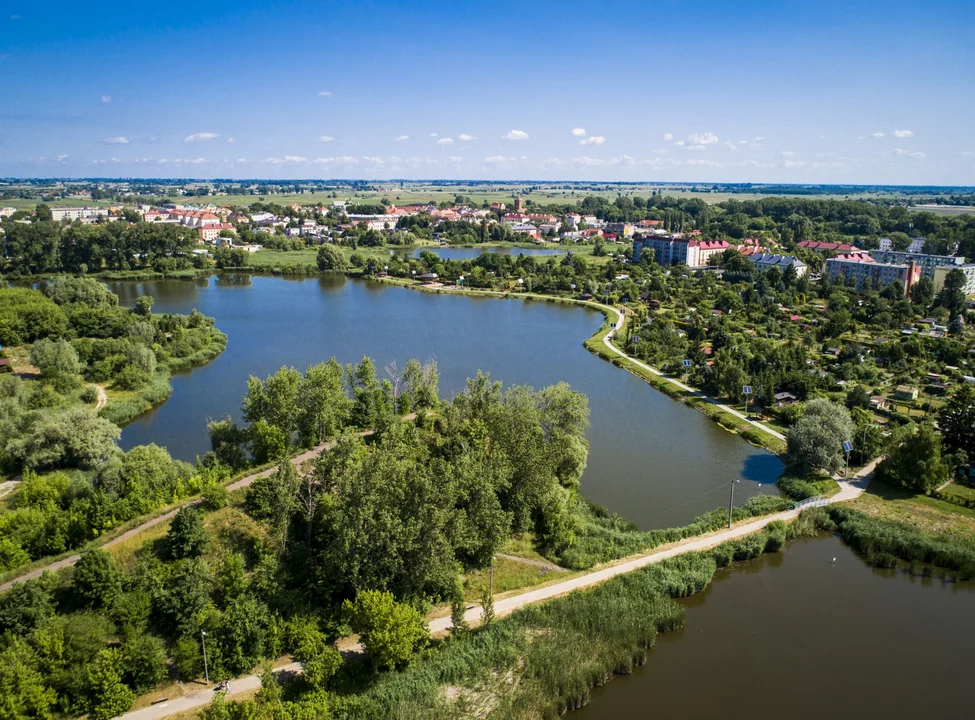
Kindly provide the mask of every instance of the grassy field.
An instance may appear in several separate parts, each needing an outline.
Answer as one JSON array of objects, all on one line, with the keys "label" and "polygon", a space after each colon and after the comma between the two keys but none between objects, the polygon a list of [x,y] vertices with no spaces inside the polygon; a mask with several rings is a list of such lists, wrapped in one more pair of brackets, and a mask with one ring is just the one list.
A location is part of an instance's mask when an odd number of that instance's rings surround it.
[{"label": "grassy field", "polygon": [[879,482],[873,482],[862,496],[852,503],[852,507],[867,514],[885,519],[908,523],[924,531],[968,538],[975,536],[975,509],[964,508],[955,504],[922,495],[918,495],[909,491]]},{"label": "grassy field", "polygon": [[[384,198],[396,205],[451,201],[460,194],[476,204],[502,202],[511,205],[516,194],[537,204],[576,204],[588,196],[604,197],[611,200],[620,195],[649,197],[655,191],[671,196],[701,199],[713,205],[733,198],[740,200],[760,199],[771,195],[756,193],[693,191],[689,185],[627,185],[615,186],[602,183],[582,183],[570,185],[563,183],[514,183],[496,186],[459,184],[439,186],[427,183],[385,184],[376,182],[376,190],[358,191],[343,189],[324,191],[257,195],[248,193],[182,197],[172,198],[173,202],[245,206],[257,202],[272,202],[280,204],[327,205],[336,199],[364,203],[376,203]],[[112,200],[92,200],[84,198],[64,198],[49,203],[58,206],[93,206],[106,207],[119,204]],[[856,199],[879,197],[878,193],[860,193],[845,195],[805,195],[781,193],[781,197]],[[20,208],[33,208],[38,200],[7,199],[0,202],[2,206]],[[953,209],[932,212],[966,212],[966,209]]]}]

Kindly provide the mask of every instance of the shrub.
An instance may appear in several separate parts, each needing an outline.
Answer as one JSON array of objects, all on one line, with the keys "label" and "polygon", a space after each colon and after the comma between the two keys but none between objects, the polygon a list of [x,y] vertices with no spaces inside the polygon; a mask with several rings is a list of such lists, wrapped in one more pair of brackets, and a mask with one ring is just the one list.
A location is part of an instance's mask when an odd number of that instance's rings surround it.
[{"label": "shrub", "polygon": [[215,483],[207,486],[202,493],[202,506],[209,511],[214,511],[226,506],[229,500],[229,494],[227,490],[224,486]]},{"label": "shrub", "polygon": [[97,388],[93,385],[88,385],[82,392],[80,397],[81,401],[87,404],[95,404],[98,399],[98,393]]},{"label": "shrub", "polygon": [[427,641],[428,634],[422,615],[414,607],[395,601],[391,593],[366,590],[359,593],[354,602],[346,600],[342,608],[354,632],[359,634],[373,664],[380,668],[392,669],[407,662],[418,648]]}]

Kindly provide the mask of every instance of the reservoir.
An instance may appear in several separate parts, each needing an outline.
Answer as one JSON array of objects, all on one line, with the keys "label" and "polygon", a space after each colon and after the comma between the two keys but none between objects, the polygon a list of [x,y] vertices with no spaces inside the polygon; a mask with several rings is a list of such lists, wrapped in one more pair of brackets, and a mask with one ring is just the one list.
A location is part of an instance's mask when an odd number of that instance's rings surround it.
[{"label": "reservoir", "polygon": [[442,399],[452,397],[479,369],[506,383],[541,387],[563,381],[588,396],[591,414],[589,463],[582,480],[583,495],[647,529],[684,524],[702,512],[727,505],[731,481],[738,479],[736,503],[758,493],[776,493],[774,483],[782,467],[778,458],[725,431],[701,414],[657,392],[641,380],[588,352],[581,343],[600,327],[604,316],[593,310],[543,301],[439,295],[342,277],[296,279],[244,275],[207,277],[194,281],[175,280],[109,283],[125,305],[131,305],[141,293],[154,297],[153,313],[188,313],[194,308],[216,319],[216,326],[228,335],[227,350],[209,365],[173,376],[173,396],[164,404],[124,428],[121,443],[124,448],[153,442],[168,448],[175,457],[191,461],[208,450],[207,419],[240,418],[240,406],[250,374],[263,378],[285,365],[303,369],[334,356],[342,363],[356,362],[365,354],[374,359],[380,378],[391,361],[403,367],[409,358],[438,361]]},{"label": "reservoir", "polygon": [[740,719],[773,716],[812,720],[820,718],[972,718],[972,701],[969,689],[971,646],[975,633],[975,583],[954,583],[869,567],[836,537],[801,539],[790,543],[780,552],[719,572],[707,591],[682,601],[686,608],[686,623],[682,631],[660,636],[645,665],[593,691],[590,704],[566,716],[572,720],[600,720],[635,717]]}]

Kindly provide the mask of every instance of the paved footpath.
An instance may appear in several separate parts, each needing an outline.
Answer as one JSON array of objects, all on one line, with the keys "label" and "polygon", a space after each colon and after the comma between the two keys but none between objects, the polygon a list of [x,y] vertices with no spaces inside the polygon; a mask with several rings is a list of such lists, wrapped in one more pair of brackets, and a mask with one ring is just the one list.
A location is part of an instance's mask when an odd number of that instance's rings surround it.
[{"label": "paved footpath", "polygon": [[[703,550],[758,532],[771,522],[778,520],[788,521],[796,518],[802,510],[793,509],[753,520],[722,531],[688,539],[664,549],[637,556],[584,575],[495,601],[495,617],[507,615],[525,606],[554,598],[578,590],[589,588],[610,579],[680,555]],[[213,687],[208,687],[185,696],[127,713],[121,716],[124,720],[157,720],[179,712],[200,708],[210,702],[214,695]],[[874,461],[849,480],[837,479],[841,492],[821,502],[827,504],[853,500],[861,495],[871,480],[878,461]],[[248,675],[231,681],[231,697],[260,687],[260,676]],[[428,623],[431,634],[448,632],[453,624],[449,616],[433,619]],[[474,626],[481,621],[482,607],[474,606],[465,611],[465,620]],[[300,663],[291,663],[275,670],[293,673],[301,673]],[[348,652],[362,652],[362,645],[354,644],[343,649]]]},{"label": "paved footpath", "polygon": [[623,315],[615,308],[608,306],[602,306],[617,314],[616,326],[604,337],[603,341],[607,348],[614,354],[625,358],[636,365],[655,375],[664,379],[679,388],[729,413],[763,431],[783,441],[787,440],[785,435],[757,421],[751,420],[743,414],[730,406],[722,404],[699,390],[666,376],[658,370],[628,355],[614,346],[611,341],[617,330],[621,328],[624,321]]}]

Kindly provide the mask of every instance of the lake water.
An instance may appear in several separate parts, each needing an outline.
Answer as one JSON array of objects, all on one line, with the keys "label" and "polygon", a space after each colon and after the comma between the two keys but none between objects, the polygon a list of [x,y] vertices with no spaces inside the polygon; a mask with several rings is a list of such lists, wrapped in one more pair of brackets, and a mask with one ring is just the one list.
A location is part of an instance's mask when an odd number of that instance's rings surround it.
[{"label": "lake water", "polygon": [[109,285],[130,306],[141,293],[155,298],[154,312],[188,313],[194,308],[212,317],[229,338],[226,351],[210,364],[173,377],[174,393],[165,404],[125,427],[120,441],[124,448],[153,442],[167,447],[175,457],[191,460],[209,450],[206,422],[230,415],[237,418],[249,374],[263,378],[285,365],[301,369],[334,356],[342,363],[358,361],[364,354],[372,357],[380,371],[393,360],[401,367],[412,357],[437,360],[441,376],[441,397],[448,398],[480,369],[505,383],[543,387],[563,380],[588,396],[591,412],[589,464],[581,483],[585,496],[648,529],[683,524],[702,512],[727,505],[730,482],[737,478],[736,503],[758,493],[772,493],[782,464],[776,457],[727,432],[701,414],[661,394],[636,377],[588,353],[581,343],[600,327],[603,317],[595,311],[540,301],[439,295],[339,277],[292,280],[274,277],[227,276],[189,281],[120,282]]},{"label": "lake water", "polygon": [[969,718],[974,715],[970,689],[972,643],[975,637],[975,584],[919,578],[900,572],[871,569],[836,537],[800,540],[787,545],[785,550],[722,572],[705,592],[682,601],[687,609],[685,628],[678,632],[660,636],[646,664],[628,676],[617,677],[594,692],[589,705],[566,716],[574,720],[605,720],[630,717],[755,719],[760,717],[809,718]]}]

